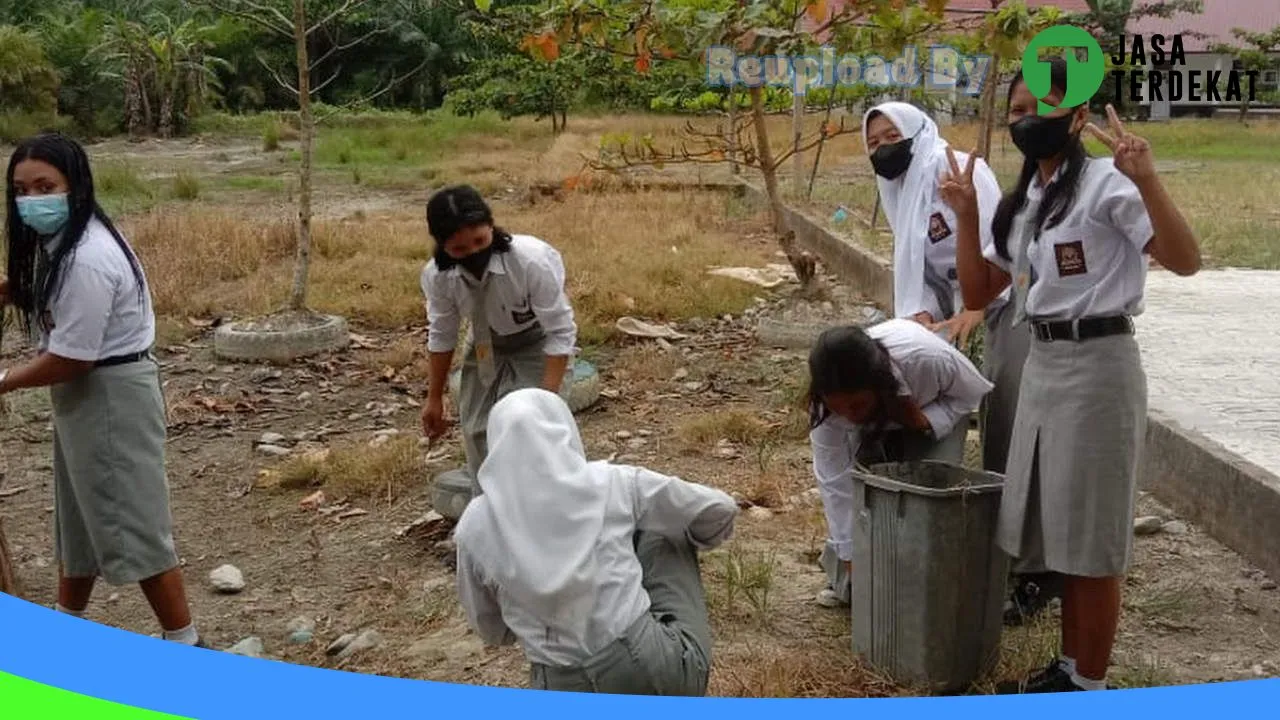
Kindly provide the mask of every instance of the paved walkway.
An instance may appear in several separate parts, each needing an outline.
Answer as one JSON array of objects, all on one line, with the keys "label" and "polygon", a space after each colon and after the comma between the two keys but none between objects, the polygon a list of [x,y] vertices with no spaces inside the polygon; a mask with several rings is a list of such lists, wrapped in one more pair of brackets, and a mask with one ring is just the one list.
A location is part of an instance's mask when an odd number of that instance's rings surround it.
[{"label": "paved walkway", "polygon": [[1245,270],[1207,270],[1185,279],[1163,270],[1148,273],[1146,312],[1136,320],[1149,386],[1150,406],[1172,417],[1184,427],[1203,433],[1233,452],[1280,476],[1280,272]]}]

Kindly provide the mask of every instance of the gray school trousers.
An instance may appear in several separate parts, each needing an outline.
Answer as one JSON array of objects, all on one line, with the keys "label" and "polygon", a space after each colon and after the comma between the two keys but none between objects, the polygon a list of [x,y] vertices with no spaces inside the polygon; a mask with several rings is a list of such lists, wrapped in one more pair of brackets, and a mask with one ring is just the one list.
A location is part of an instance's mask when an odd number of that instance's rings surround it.
[{"label": "gray school trousers", "polygon": [[710,623],[696,550],[686,541],[676,541],[650,532],[637,532],[636,551],[643,570],[643,586],[650,596],[651,608],[634,623],[626,633],[580,667],[568,668],[532,664],[530,686],[535,689],[572,692],[633,695],[676,696],[705,696],[711,661]]}]

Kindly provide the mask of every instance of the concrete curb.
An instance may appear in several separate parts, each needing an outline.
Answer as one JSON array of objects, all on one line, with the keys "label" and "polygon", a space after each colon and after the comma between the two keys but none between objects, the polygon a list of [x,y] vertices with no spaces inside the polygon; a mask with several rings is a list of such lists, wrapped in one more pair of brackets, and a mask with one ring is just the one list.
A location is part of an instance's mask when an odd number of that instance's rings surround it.
[{"label": "concrete curb", "polygon": [[[1141,486],[1184,518],[1188,519],[1274,578],[1280,578],[1280,476],[1250,462],[1203,435],[1184,428],[1158,410],[1149,410],[1144,461],[1140,480]],[[892,307],[892,265],[887,261],[828,230],[822,221],[788,206],[786,219],[801,244],[819,256],[828,268],[858,288],[865,296],[883,307]],[[756,202],[768,204],[763,189],[740,178],[746,194]]]}]

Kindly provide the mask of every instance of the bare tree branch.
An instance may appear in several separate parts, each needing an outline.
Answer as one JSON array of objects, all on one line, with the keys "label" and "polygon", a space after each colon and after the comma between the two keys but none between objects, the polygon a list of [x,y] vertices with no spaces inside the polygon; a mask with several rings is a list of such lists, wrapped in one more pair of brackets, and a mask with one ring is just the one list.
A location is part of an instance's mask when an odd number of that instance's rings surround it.
[{"label": "bare tree branch", "polygon": [[346,0],[342,5],[314,24],[306,30],[306,34],[309,36],[332,21],[364,5],[368,4],[369,0]]},{"label": "bare tree branch", "polygon": [[332,83],[341,76],[341,73],[344,66],[340,63],[334,73],[327,79],[317,85],[313,86],[311,90],[313,96]]},{"label": "bare tree branch", "polygon": [[254,0],[186,0],[191,5],[203,5],[217,12],[250,21],[270,31],[288,38],[293,38],[294,29],[292,20],[276,9]]},{"label": "bare tree branch", "polygon": [[323,55],[310,64],[310,69],[314,70],[336,53],[343,52],[364,43],[375,36],[385,32],[385,28],[378,27],[373,30],[349,42],[340,44],[336,43],[331,46]]},{"label": "bare tree branch", "polygon": [[259,63],[272,77],[278,84],[296,96],[300,96],[300,92],[295,85],[291,84],[284,78],[280,74],[280,73],[265,60],[260,53],[255,53],[254,56]]},{"label": "bare tree branch", "polygon": [[345,109],[371,102],[394,89],[421,70],[428,64],[429,60],[425,59],[412,70],[390,80],[380,89],[368,95],[346,104],[322,116],[316,118],[317,126]]}]

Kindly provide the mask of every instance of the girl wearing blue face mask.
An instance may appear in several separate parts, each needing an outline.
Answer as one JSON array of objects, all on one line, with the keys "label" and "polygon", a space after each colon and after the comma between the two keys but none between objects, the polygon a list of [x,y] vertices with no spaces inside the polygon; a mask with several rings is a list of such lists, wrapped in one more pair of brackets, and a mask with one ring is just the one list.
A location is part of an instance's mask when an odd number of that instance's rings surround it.
[{"label": "girl wearing blue face mask", "polygon": [[12,154],[6,175],[8,276],[3,282],[4,298],[38,346],[37,356],[23,365],[0,371],[0,393],[49,386],[53,408],[55,553],[59,569],[57,610],[77,616],[83,615],[99,576],[112,585],[139,583],[169,641],[202,646],[192,620],[173,538],[165,463],[166,417],[158,367],[150,351],[155,339],[155,322],[147,282],[135,254],[96,201],[90,165],[81,145],[59,134],[45,134],[24,141]]}]

